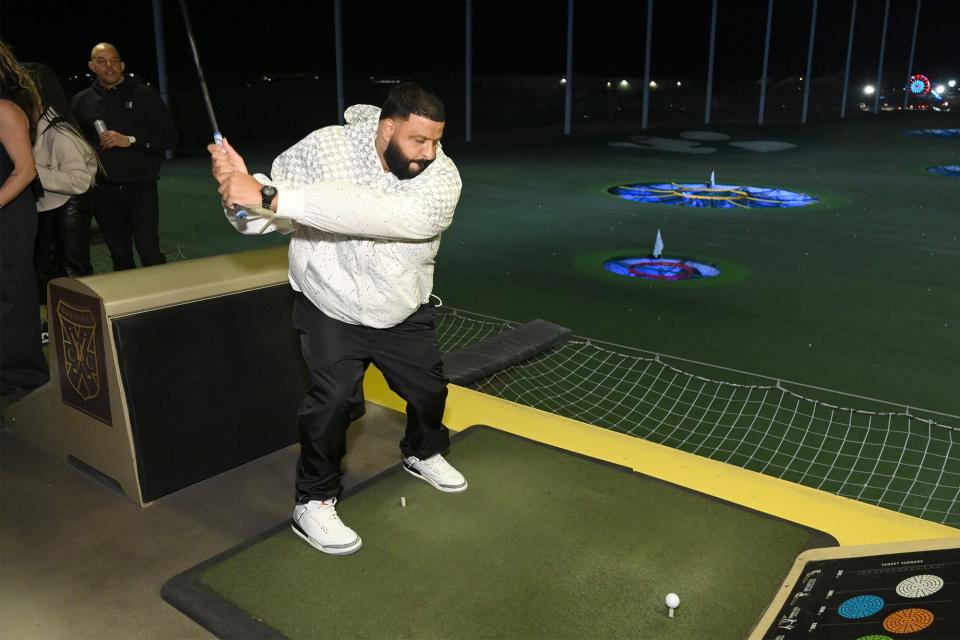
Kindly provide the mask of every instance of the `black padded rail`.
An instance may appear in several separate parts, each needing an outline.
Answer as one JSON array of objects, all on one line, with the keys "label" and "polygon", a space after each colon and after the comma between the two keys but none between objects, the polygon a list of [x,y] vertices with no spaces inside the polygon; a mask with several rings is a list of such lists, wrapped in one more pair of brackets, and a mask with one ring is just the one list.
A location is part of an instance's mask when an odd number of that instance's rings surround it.
[{"label": "black padded rail", "polygon": [[529,359],[567,340],[572,334],[572,330],[543,320],[538,319],[453,352],[446,353],[442,357],[445,373],[450,381],[459,385],[468,385],[487,376]]},{"label": "black padded rail", "polygon": [[130,416],[143,500],[150,501],[289,445],[298,440],[297,409],[306,392],[309,378],[300,353],[298,338],[291,325],[293,289],[284,284],[119,318],[113,322],[118,358]]}]

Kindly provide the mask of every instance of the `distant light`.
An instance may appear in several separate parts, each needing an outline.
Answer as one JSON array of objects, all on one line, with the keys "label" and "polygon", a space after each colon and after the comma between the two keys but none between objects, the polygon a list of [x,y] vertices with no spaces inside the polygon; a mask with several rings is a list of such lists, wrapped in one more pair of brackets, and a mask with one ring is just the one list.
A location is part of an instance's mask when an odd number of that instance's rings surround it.
[{"label": "distant light", "polygon": [[952,79],[948,81],[948,85],[949,87],[954,88],[955,87],[957,83],[956,80],[954,80]]},{"label": "distant light", "polygon": [[945,86],[941,84],[935,87],[935,91],[939,94],[943,94],[945,91]]},{"label": "distant light", "polygon": [[651,80],[649,83],[649,87],[652,89],[656,89],[658,85],[657,84],[655,81]]},{"label": "distant light", "polygon": [[863,90],[864,94],[869,95],[873,95],[875,92],[875,87],[872,85],[866,85]]},{"label": "distant light", "polygon": [[607,83],[606,81],[606,88],[608,89],[612,88],[612,82],[608,81]]},{"label": "distant light", "polygon": [[799,81],[803,81],[804,78],[801,75],[799,78]]},{"label": "distant light", "polygon": [[559,84],[564,85],[568,82],[567,81],[565,77],[560,79]]},{"label": "distant light", "polygon": [[682,82],[681,81],[677,81],[676,84],[677,87],[681,87],[682,86]]},{"label": "distant light", "polygon": [[622,79],[619,83],[618,86],[622,89],[626,89],[630,87],[629,83],[626,79]]}]

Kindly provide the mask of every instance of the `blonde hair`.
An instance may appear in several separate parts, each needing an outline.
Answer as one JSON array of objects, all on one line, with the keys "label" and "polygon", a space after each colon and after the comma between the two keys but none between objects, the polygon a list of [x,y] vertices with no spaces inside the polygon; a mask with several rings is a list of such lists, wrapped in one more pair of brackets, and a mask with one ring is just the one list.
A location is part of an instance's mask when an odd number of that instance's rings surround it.
[{"label": "blonde hair", "polygon": [[11,100],[23,110],[30,123],[30,135],[31,141],[35,139],[36,125],[43,110],[43,104],[35,83],[31,76],[15,58],[8,44],[0,39],[0,97]]}]

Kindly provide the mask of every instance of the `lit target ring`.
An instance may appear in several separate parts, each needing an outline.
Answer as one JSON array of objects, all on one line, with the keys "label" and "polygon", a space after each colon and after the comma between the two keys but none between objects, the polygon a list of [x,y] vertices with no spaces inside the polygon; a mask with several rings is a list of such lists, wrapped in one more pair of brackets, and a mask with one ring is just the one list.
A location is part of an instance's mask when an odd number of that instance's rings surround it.
[{"label": "lit target ring", "polygon": [[609,188],[608,192],[623,199],[635,202],[702,208],[781,208],[806,206],[818,202],[817,198],[806,194],[780,189],[751,186],[717,184],[712,181],[707,183],[637,183],[620,185]]},{"label": "lit target ring", "polygon": [[603,266],[605,270],[619,275],[649,280],[671,281],[690,280],[715,277],[720,274],[720,269],[713,265],[686,259],[658,257],[640,257],[634,258],[622,257],[606,261]]},{"label": "lit target ring", "polygon": [[912,94],[919,96],[924,96],[929,94],[931,90],[931,82],[927,77],[921,74],[916,74],[910,77],[909,87]]}]

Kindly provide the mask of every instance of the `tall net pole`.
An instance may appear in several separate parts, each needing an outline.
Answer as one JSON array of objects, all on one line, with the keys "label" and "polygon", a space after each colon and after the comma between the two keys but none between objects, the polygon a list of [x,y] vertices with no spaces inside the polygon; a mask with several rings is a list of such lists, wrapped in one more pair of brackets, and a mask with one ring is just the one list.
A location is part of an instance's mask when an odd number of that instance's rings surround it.
[{"label": "tall net pole", "polygon": [[564,135],[570,135],[571,131],[572,109],[573,69],[573,23],[574,13],[573,0],[568,0],[568,9],[566,59],[566,74],[565,97],[564,122]]},{"label": "tall net pole", "polygon": [[473,31],[472,20],[472,11],[473,5],[472,0],[466,0],[465,5],[465,142],[471,142],[472,138],[472,112],[473,68],[473,56],[472,35]]},{"label": "tall net pole", "polygon": [[841,103],[840,119],[845,118],[848,95],[849,80],[852,55],[857,8],[857,0],[853,0],[850,22],[849,34],[844,76],[844,82]]},{"label": "tall net pole", "polygon": [[644,73],[643,88],[642,121],[642,129],[647,129],[648,125],[648,121],[651,59],[652,39],[652,32],[654,0],[648,0],[647,7],[647,12],[645,46]]},{"label": "tall net pole", "polygon": [[882,91],[882,76],[888,23],[890,4],[890,0],[886,0],[885,5],[883,25],[877,75],[875,94],[874,115],[878,114],[880,106],[880,98]]},{"label": "tall net pole", "polygon": [[711,119],[711,114],[714,66],[715,52],[718,0],[713,0],[712,7],[708,68],[708,73],[706,95],[704,124],[709,124]]},{"label": "tall net pole", "polygon": [[804,83],[804,92],[801,121],[804,125],[807,121],[809,97],[812,80],[812,65],[814,46],[815,32],[818,4],[818,0],[814,0],[813,5],[810,29],[806,73],[806,77]]},{"label": "tall net pole", "polygon": [[[161,0],[153,0],[152,4],[154,24],[154,29],[158,74],[158,81],[160,89],[160,93],[163,100],[169,108],[170,103],[166,62],[165,39],[165,33]],[[164,150],[164,157],[168,160],[173,159],[173,150]]]},{"label": "tall net pole", "polygon": [[337,103],[337,115],[339,124],[344,124],[345,99],[344,90],[344,78],[342,44],[342,11],[341,0],[334,0],[335,51]]},{"label": "tall net pole", "polygon": [[[917,0],[917,4],[910,50],[907,72],[906,77],[909,79],[913,74],[913,68],[915,49],[922,3],[922,0]],[[904,93],[903,108],[907,109],[910,94],[910,90],[905,90]]]},{"label": "tall net pole", "polygon": [[764,51],[762,70],[760,100],[758,115],[758,125],[762,125],[764,121],[765,105],[768,70],[768,65],[771,35],[774,0],[769,0],[768,5]]}]

